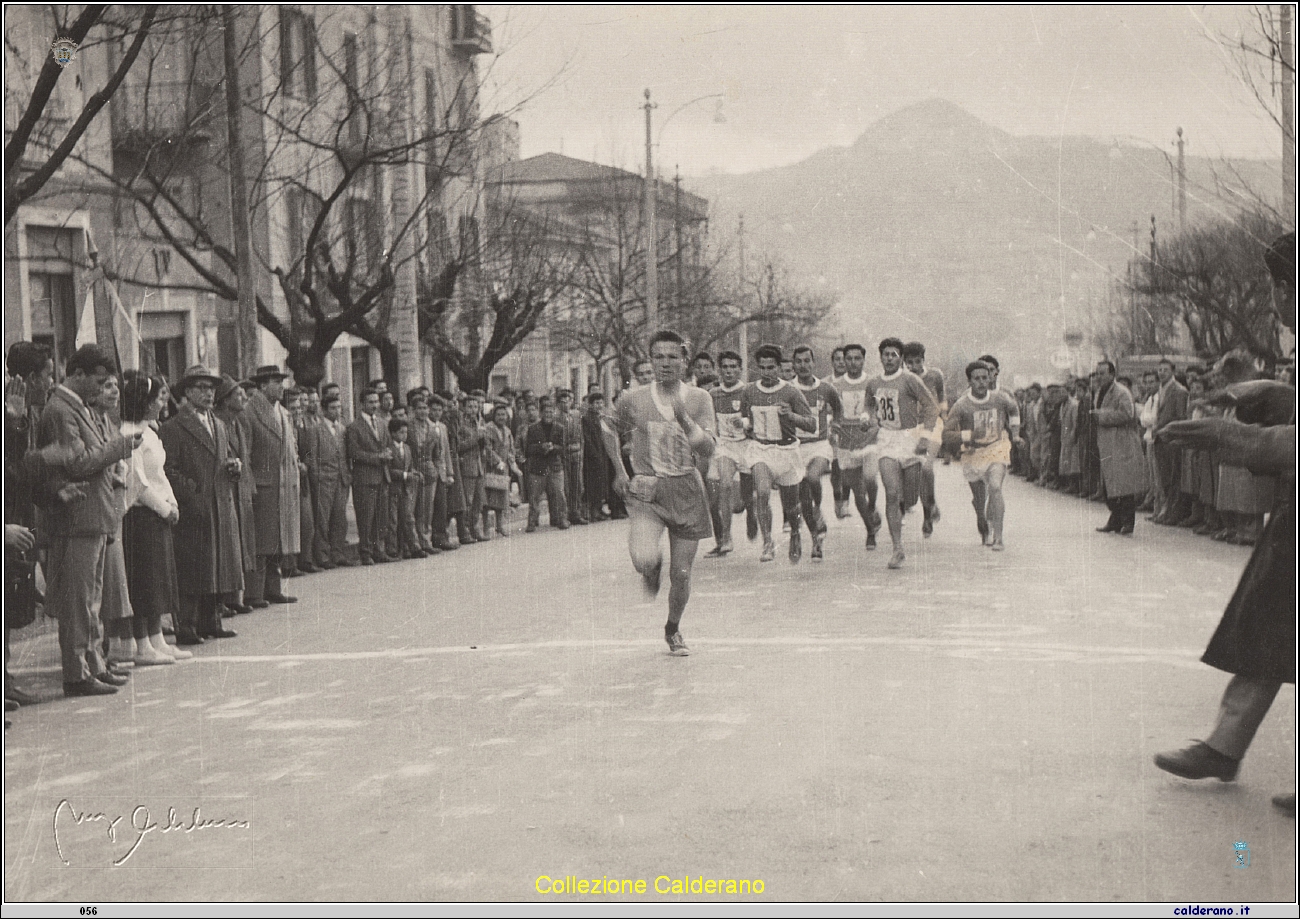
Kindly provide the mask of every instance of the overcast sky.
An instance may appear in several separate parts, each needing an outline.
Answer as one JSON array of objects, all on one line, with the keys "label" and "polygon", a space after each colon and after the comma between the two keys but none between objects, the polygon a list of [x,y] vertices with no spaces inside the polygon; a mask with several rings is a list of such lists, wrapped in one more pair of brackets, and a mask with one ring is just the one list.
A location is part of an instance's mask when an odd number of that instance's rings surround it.
[{"label": "overcast sky", "polygon": [[874,120],[919,100],[942,96],[1010,134],[1073,134],[1130,138],[1170,149],[1176,127],[1183,126],[1193,154],[1280,157],[1280,134],[1230,69],[1225,49],[1210,36],[1239,33],[1251,13],[1244,7],[693,7],[489,6],[480,9],[493,19],[497,59],[479,59],[490,71],[489,108],[527,100],[519,114],[523,156],[552,151],[638,170],[644,159],[643,89],[653,90],[656,133],[678,106],[700,96],[723,93],[720,124],[715,99],[681,110],[664,129],[657,155],[661,173],[680,163],[683,173],[742,172],[795,162],[826,146],[850,144]]}]

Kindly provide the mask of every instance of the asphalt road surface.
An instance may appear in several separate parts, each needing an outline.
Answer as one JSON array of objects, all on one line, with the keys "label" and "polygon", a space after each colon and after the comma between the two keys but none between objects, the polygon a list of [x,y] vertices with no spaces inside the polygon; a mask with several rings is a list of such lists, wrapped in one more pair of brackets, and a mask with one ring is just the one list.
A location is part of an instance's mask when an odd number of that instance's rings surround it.
[{"label": "asphalt road surface", "polygon": [[[13,714],[5,755],[5,896],[17,901],[282,900],[1162,900],[1245,903],[1296,898],[1296,824],[1270,808],[1270,795],[1295,788],[1295,692],[1284,686],[1233,784],[1183,781],[1154,769],[1152,754],[1206,735],[1228,676],[1197,661],[1249,553],[1140,521],[1136,538],[1095,534],[1105,508],[1009,481],[1005,554],[979,547],[965,485],[956,466],[938,469],[942,518],[932,539],[921,539],[919,510],[906,519],[907,567],[888,572],[888,551],[865,552],[860,521],[832,521],[825,563],[811,561],[759,563],[759,545],[743,542],[727,560],[698,559],[684,631],[692,656],[669,658],[662,636],[666,594],[649,604],[627,559],[625,522],[514,536],[427,560],[328,572],[286,582],[301,602],[233,619],[239,637],[207,643],[193,661],[139,671],[116,697],[63,699],[51,623],[15,637],[14,671],[49,701]],[[629,880],[616,896],[567,893],[569,877]],[[744,894],[690,894],[692,880],[750,880]],[[1250,863],[1238,868],[1234,843],[1246,843]]]}]

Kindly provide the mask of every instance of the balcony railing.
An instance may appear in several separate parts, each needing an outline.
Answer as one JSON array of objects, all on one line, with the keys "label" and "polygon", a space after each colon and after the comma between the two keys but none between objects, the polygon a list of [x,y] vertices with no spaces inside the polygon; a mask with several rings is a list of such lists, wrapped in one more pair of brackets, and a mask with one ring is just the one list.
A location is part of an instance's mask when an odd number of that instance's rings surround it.
[{"label": "balcony railing", "polygon": [[120,86],[111,103],[113,140],[116,149],[145,149],[160,143],[194,144],[210,140],[221,98],[215,85],[196,82],[155,82]]},{"label": "balcony railing", "polygon": [[492,39],[492,31],[490,19],[477,11],[473,5],[455,5],[452,9],[452,46],[455,51],[468,55],[489,54],[493,52]]}]

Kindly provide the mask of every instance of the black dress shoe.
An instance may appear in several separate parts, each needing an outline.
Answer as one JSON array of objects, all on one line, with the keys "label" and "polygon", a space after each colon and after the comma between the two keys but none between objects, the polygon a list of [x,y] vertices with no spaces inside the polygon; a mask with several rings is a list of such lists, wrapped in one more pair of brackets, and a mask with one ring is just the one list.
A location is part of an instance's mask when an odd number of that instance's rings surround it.
[{"label": "black dress shoe", "polygon": [[6,688],[5,693],[5,700],[12,701],[20,705],[31,705],[35,704],[40,700],[15,686],[11,685]]},{"label": "black dress shoe", "polygon": [[204,643],[204,639],[196,633],[190,634],[181,633],[176,636],[176,644],[182,646],[190,646],[201,645]]},{"label": "black dress shoe", "polygon": [[1096,528],[1096,532],[1103,533],[1112,533],[1119,532],[1119,527],[1108,523],[1106,526]]},{"label": "black dress shoe", "polygon": [[115,694],[119,690],[114,686],[108,685],[95,678],[90,678],[79,682],[64,682],[63,687],[65,695],[69,697],[106,695]]},{"label": "black dress shoe", "polygon": [[336,565],[334,563],[326,562],[325,563],[321,563],[317,566],[317,570],[324,571],[335,569]]},{"label": "black dress shoe", "polygon": [[372,566],[376,563],[371,559],[362,559],[360,563],[363,566]]},{"label": "black dress shoe", "polygon": [[1154,758],[1155,765],[1165,771],[1181,777],[1191,779],[1216,778],[1224,782],[1234,781],[1241,762],[1213,749],[1203,742],[1197,741],[1193,745],[1181,750],[1157,753]]},{"label": "black dress shoe", "polygon": [[265,599],[271,603],[280,604],[289,604],[297,602],[297,598],[282,594],[270,595],[268,594]]},{"label": "black dress shoe", "polygon": [[204,638],[212,639],[237,637],[237,633],[222,627],[214,630],[209,630],[202,633]]},{"label": "black dress shoe", "polygon": [[268,601],[264,599],[247,600],[246,604],[253,609],[264,609],[270,606]]},{"label": "black dress shoe", "polygon": [[335,563],[335,567],[345,568],[356,567],[359,563],[348,559],[344,559]]},{"label": "black dress shoe", "polygon": [[18,710],[21,706],[15,701],[5,698],[5,712],[13,712]]},{"label": "black dress shoe", "polygon": [[1122,527],[1117,531],[1119,535],[1133,535],[1134,531],[1134,525],[1130,524]]},{"label": "black dress shoe", "polygon": [[299,562],[298,571],[303,574],[316,573],[323,570],[310,563]]},{"label": "black dress shoe", "polygon": [[226,606],[230,611],[236,614],[249,614],[253,612],[253,607],[249,605],[227,603]]},{"label": "black dress shoe", "polygon": [[95,679],[102,683],[112,687],[123,686],[129,681],[127,677],[119,675],[111,671],[106,671],[96,675]]},{"label": "black dress shoe", "polygon": [[1295,818],[1296,814],[1296,796],[1294,792],[1287,794],[1280,794],[1272,797],[1271,802],[1274,806],[1291,818]]}]

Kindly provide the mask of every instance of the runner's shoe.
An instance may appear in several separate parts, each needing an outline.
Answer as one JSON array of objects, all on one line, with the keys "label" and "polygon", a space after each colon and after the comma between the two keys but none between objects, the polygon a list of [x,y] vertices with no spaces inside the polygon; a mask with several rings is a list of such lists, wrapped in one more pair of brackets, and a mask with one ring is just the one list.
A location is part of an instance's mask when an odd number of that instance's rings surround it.
[{"label": "runner's shoe", "polygon": [[890,569],[900,569],[903,565],[905,558],[905,553],[900,549],[895,549],[895,550],[887,566]]},{"label": "runner's shoe", "polygon": [[722,557],[725,553],[721,546],[719,545],[708,551],[704,554],[706,558],[715,558]]},{"label": "runner's shoe", "polygon": [[789,548],[789,559],[792,564],[798,563],[802,556],[802,542],[800,530],[792,528],[790,535]]},{"label": "runner's shoe", "polygon": [[883,524],[882,518],[878,510],[873,509],[870,513],[868,527],[869,532],[876,533],[880,530]]},{"label": "runner's shoe", "polygon": [[981,517],[977,517],[977,528],[981,538],[981,545],[988,545],[990,534],[990,530],[986,519]]},{"label": "runner's shoe", "polygon": [[680,631],[676,631],[670,636],[666,636],[666,640],[668,644],[670,656],[684,657],[689,655],[689,650]]},{"label": "runner's shoe", "polygon": [[726,555],[734,550],[733,543],[729,537],[723,540],[723,542],[719,548],[721,555]]},{"label": "runner's shoe", "polygon": [[937,503],[931,506],[930,518],[932,523],[938,523],[941,519],[941,514]]},{"label": "runner's shoe", "polygon": [[848,500],[835,500],[835,512],[837,519],[844,519],[849,516],[848,504]]},{"label": "runner's shoe", "polygon": [[1001,540],[995,537],[991,539],[990,546],[993,552],[1001,552],[1005,550],[1005,546]]},{"label": "runner's shoe", "polygon": [[814,534],[812,538],[813,546],[811,553],[811,559],[819,561],[823,560],[824,556],[823,551],[823,546],[825,538],[825,532]]},{"label": "runner's shoe", "polygon": [[928,517],[924,519],[922,526],[922,535],[927,538],[931,536],[933,532],[933,522],[931,518]]},{"label": "runner's shoe", "polygon": [[760,559],[761,562],[768,562],[774,560],[775,556],[775,549],[773,541],[769,539],[764,544]]},{"label": "runner's shoe", "polygon": [[874,551],[877,548],[876,535],[875,531],[868,531],[866,538],[865,548],[870,551]]}]

